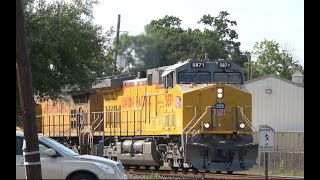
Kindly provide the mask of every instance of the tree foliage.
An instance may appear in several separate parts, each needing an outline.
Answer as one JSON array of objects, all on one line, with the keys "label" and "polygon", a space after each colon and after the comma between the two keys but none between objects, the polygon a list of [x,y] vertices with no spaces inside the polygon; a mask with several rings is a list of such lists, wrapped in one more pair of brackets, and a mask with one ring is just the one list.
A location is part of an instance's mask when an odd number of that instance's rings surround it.
[{"label": "tree foliage", "polygon": [[[49,98],[56,99],[60,93],[62,88],[67,87],[85,89],[90,88],[93,82],[99,77],[110,74],[112,66],[112,57],[107,52],[112,51],[111,37],[112,31],[103,32],[102,27],[92,24],[84,18],[87,16],[92,16],[87,4],[83,4],[81,0],[74,0],[70,2],[58,1],[54,1],[46,4],[44,0],[34,1],[36,0],[24,0],[25,23],[31,68],[34,92],[37,95],[43,98]],[[16,88],[17,99],[16,106],[17,111],[16,120],[20,120],[19,113],[19,97],[18,88]],[[91,3],[97,3],[95,0]]]},{"label": "tree foliage", "polygon": [[136,65],[137,69],[148,68],[153,68],[159,66],[170,65],[182,60],[191,59],[204,59],[206,53],[208,54],[208,58],[212,60],[219,59],[229,59],[241,66],[248,60],[240,48],[240,42],[237,41],[238,35],[236,31],[231,27],[237,25],[236,21],[229,20],[228,17],[229,13],[223,10],[216,18],[208,14],[203,16],[198,23],[202,23],[208,27],[203,30],[190,28],[186,29],[181,28],[181,21],[178,17],[165,15],[167,16],[157,20],[153,20],[145,26],[145,30],[144,34],[133,36],[124,35],[126,40],[122,42],[121,48],[123,52],[127,52],[125,56],[129,58],[133,65]]},{"label": "tree foliage", "polygon": [[258,77],[271,74],[279,75],[281,77],[291,80],[291,76],[296,70],[300,70],[303,74],[303,69],[302,67],[297,60],[294,60],[292,53],[288,49],[282,48],[280,47],[279,43],[278,43],[274,41],[264,40],[265,41],[257,42],[255,43],[253,52],[252,53],[257,59],[253,64],[253,77]]},{"label": "tree foliage", "polygon": [[28,40],[28,46],[30,51],[29,55],[32,69],[33,85],[36,93],[41,96],[48,96],[53,97],[60,93],[61,88],[67,86],[76,87],[81,89],[90,87],[96,78],[106,72],[110,65],[109,60],[106,55],[106,50],[111,49],[107,43],[110,41],[111,32],[103,33],[101,27],[93,25],[82,17],[88,15],[90,15],[86,5],[81,3],[81,1],[72,1],[70,4],[62,1],[56,1],[50,4],[46,4],[43,0],[36,4],[35,1],[29,1],[26,5],[25,12],[26,28]]}]

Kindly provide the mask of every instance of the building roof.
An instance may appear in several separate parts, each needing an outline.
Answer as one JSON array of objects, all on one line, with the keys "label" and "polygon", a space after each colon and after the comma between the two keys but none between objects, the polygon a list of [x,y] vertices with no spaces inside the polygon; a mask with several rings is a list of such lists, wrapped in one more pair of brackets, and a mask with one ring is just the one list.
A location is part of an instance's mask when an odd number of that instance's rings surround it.
[{"label": "building roof", "polygon": [[281,77],[273,74],[268,75],[257,78],[253,79],[245,82],[245,84],[250,84],[250,83],[264,79],[266,79],[270,77],[273,77],[286,82],[300,87],[304,88],[304,84],[298,83],[296,83]]}]

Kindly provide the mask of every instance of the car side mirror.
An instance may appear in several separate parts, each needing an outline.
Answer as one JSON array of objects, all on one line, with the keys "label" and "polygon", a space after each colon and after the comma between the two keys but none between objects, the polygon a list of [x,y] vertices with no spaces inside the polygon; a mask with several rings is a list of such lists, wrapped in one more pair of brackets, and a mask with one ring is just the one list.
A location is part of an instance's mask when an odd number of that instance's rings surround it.
[{"label": "car side mirror", "polygon": [[50,157],[56,157],[57,155],[56,151],[52,149],[47,149],[45,152],[46,155]]}]

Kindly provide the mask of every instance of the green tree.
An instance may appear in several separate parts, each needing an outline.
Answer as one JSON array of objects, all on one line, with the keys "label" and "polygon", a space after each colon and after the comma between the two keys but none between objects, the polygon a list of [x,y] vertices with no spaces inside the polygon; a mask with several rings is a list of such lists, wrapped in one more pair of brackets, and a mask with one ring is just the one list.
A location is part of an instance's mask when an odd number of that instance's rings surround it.
[{"label": "green tree", "polygon": [[280,46],[276,41],[263,40],[265,41],[255,43],[253,52],[252,53],[256,58],[257,59],[253,64],[253,77],[258,77],[271,74],[279,75],[281,77],[291,80],[291,76],[294,71],[299,70],[303,73],[303,68],[296,59],[295,61],[292,54],[288,49],[282,48]]},{"label": "green tree", "polygon": [[[173,64],[182,59],[183,57],[181,49],[183,48],[182,44],[181,35],[184,31],[180,26],[182,21],[177,17],[171,16],[166,15],[165,17],[157,20],[153,20],[145,26],[146,37],[150,40],[148,46],[155,47],[151,51],[157,51],[156,53],[157,63],[153,67]],[[148,58],[151,56],[144,56],[142,52],[142,61],[144,61],[144,64],[148,64],[153,60]],[[149,54],[149,51],[145,51],[148,52]]]},{"label": "green tree", "polygon": [[[88,8],[88,4],[84,4],[79,0],[74,0],[68,3],[61,1],[55,1],[51,3],[46,3],[42,0],[38,1],[30,0],[25,0],[24,5],[26,29],[31,67],[34,92],[42,98],[57,98],[61,91],[61,88],[68,86],[72,88],[89,89],[98,76],[99,77],[110,74],[112,65],[112,58],[108,52],[112,50],[111,37],[112,31],[103,32],[101,26],[94,25],[84,19],[85,16],[93,16]],[[18,100],[15,107],[19,107]],[[16,116],[17,121],[20,116]],[[97,3],[95,0],[93,3]]]},{"label": "green tree", "polygon": [[119,54],[121,54],[126,59],[128,66],[133,66],[132,72],[133,71],[137,71],[150,68],[157,67],[160,63],[163,58],[162,55],[165,54],[161,52],[162,48],[161,43],[156,36],[148,36],[144,35],[130,36],[126,34],[120,37],[120,47]]},{"label": "green tree", "polygon": [[208,53],[208,58],[212,60],[219,59],[230,59],[237,64],[243,67],[244,62],[246,62],[247,58],[240,49],[240,42],[237,42],[238,34],[230,27],[237,25],[236,21],[232,21],[227,18],[229,14],[225,11],[222,11],[217,17],[213,17],[210,15],[204,15],[198,23],[202,23],[210,27],[203,30],[190,28],[186,29],[181,29],[181,21],[178,17],[165,15],[167,16],[157,20],[153,20],[145,26],[145,33],[137,36],[132,36],[124,35],[121,39],[122,47],[122,52],[127,52],[126,55],[130,60],[137,69],[150,68],[174,64],[179,61],[189,59],[204,59],[205,53]]},{"label": "green tree", "polygon": [[92,82],[104,72],[106,67],[106,44],[107,39],[110,34],[104,34],[100,26],[95,26],[80,16],[88,15],[87,7],[79,1],[75,1],[71,3],[67,3],[62,1],[56,1],[50,4],[42,3],[38,4],[31,2],[26,9],[26,27],[28,39],[28,43],[30,48],[30,58],[32,67],[33,83],[36,92],[41,96],[54,96],[60,93],[60,88],[68,85],[83,89],[91,86]]},{"label": "green tree", "polygon": [[238,34],[235,30],[230,27],[235,26],[236,26],[238,22],[230,20],[227,18],[230,14],[226,11],[221,11],[219,15],[215,17],[213,17],[210,15],[205,15],[200,19],[199,23],[202,23],[206,25],[213,27],[213,31],[209,31],[214,35],[206,38],[210,41],[213,41],[214,44],[220,44],[219,48],[217,47],[211,47],[209,51],[214,51],[211,54],[217,51],[220,52],[218,57],[214,56],[216,58],[230,59],[231,60],[235,63],[242,67],[244,66],[244,64],[247,60],[246,56],[245,55],[240,49],[240,47],[241,43],[237,41],[239,35]]}]

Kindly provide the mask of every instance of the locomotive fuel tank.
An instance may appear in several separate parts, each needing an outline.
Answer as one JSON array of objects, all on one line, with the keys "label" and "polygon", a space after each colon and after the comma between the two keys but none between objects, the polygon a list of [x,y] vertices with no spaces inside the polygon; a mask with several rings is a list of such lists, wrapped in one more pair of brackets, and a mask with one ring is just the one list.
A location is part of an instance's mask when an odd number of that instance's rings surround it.
[{"label": "locomotive fuel tank", "polygon": [[137,165],[146,166],[144,165],[153,166],[159,166],[160,164],[160,156],[157,150],[156,145],[154,141],[139,140],[135,141],[131,140],[126,140],[122,142],[116,142],[116,144],[114,145],[107,146],[104,151],[104,156],[111,159],[115,159],[115,158],[125,165]]}]

